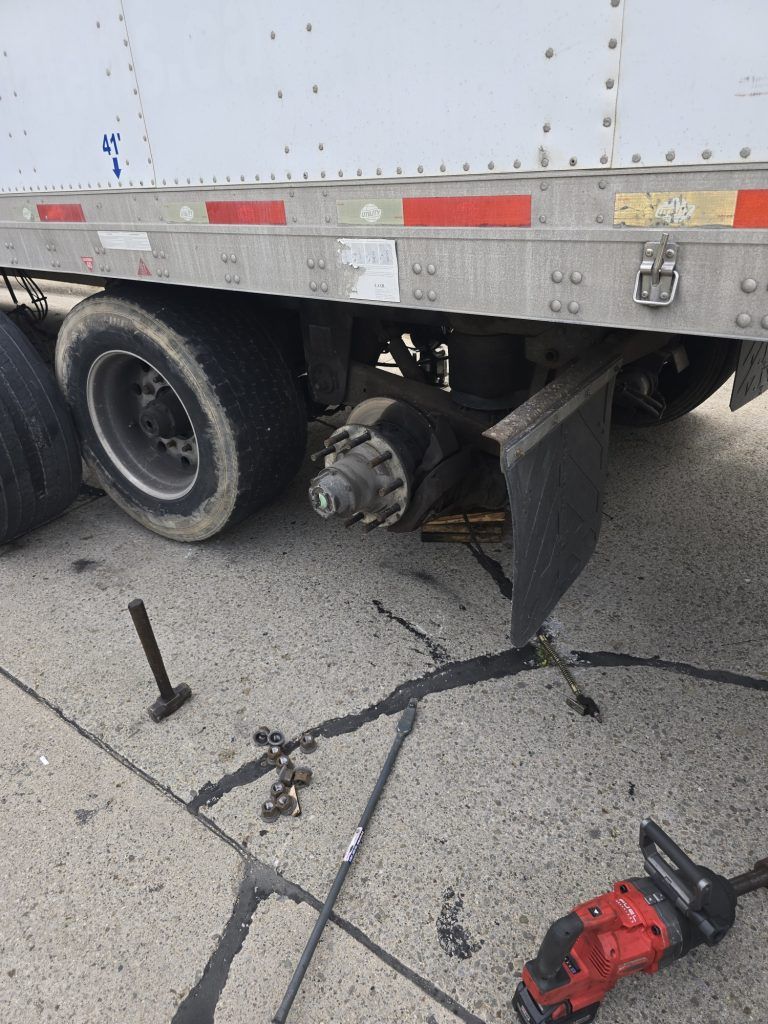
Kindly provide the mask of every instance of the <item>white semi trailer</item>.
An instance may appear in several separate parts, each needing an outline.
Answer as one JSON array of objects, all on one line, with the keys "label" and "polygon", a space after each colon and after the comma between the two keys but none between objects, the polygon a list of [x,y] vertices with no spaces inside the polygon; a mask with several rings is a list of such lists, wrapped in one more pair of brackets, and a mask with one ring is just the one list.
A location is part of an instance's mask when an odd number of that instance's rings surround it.
[{"label": "white semi trailer", "polygon": [[[704,5],[694,0],[545,0],[535,5],[494,0],[391,0],[387,3],[165,0],[5,0],[0,6],[0,262],[10,284],[51,277],[105,284],[68,314],[58,337],[55,371],[87,462],[110,495],[135,519],[165,536],[190,541],[208,538],[268,502],[297,471],[304,453],[307,419],[323,410],[349,408],[348,423],[328,437],[309,496],[320,515],[369,529],[412,530],[437,511],[509,507],[513,534],[513,641],[526,641],[579,572],[597,543],[610,421],[652,426],[687,413],[734,373],[733,409],[768,388],[768,9],[761,0]],[[59,398],[8,319],[0,329],[0,537],[12,537],[55,513],[77,487],[76,443]],[[400,373],[379,366],[384,353]]]}]

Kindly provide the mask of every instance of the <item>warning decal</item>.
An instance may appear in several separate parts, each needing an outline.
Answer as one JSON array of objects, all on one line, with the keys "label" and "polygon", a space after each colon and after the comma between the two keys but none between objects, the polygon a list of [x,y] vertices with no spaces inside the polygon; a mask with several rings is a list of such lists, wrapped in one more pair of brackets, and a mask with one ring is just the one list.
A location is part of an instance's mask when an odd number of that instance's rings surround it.
[{"label": "warning decal", "polygon": [[149,268],[142,257],[139,260],[137,272],[138,276],[151,276],[151,272]]},{"label": "warning decal", "polygon": [[82,256],[81,258],[82,262],[88,270],[89,272],[93,272],[94,262],[94,258],[90,256]]}]

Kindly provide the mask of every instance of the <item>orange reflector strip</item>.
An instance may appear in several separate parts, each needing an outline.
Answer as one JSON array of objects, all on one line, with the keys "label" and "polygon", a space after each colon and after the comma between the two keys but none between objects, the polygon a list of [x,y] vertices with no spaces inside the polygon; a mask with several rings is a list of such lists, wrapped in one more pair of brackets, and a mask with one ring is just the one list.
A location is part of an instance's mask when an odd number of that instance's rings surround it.
[{"label": "orange reflector strip", "polygon": [[85,222],[86,219],[81,205],[72,203],[62,203],[58,204],[37,204],[37,211],[41,222],[65,222],[70,223],[81,222]]},{"label": "orange reflector strip", "polygon": [[454,226],[477,227],[529,227],[531,223],[531,195],[511,195],[505,196],[441,197],[403,198],[403,221],[406,226]]},{"label": "orange reflector strip", "polygon": [[209,224],[263,224],[282,225],[286,224],[285,206],[282,200],[270,200],[266,201],[210,201],[205,203]]}]

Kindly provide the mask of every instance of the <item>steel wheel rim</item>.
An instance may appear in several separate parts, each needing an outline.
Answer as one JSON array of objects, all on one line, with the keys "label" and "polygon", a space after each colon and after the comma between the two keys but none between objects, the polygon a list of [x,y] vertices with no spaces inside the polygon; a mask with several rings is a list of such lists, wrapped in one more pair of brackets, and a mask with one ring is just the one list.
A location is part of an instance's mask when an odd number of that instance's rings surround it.
[{"label": "steel wheel rim", "polygon": [[180,397],[158,369],[146,360],[124,350],[111,350],[101,354],[90,367],[86,386],[87,404],[91,422],[99,442],[123,477],[148,496],[168,501],[180,499],[191,491],[199,475],[199,451],[197,439],[188,411]]}]

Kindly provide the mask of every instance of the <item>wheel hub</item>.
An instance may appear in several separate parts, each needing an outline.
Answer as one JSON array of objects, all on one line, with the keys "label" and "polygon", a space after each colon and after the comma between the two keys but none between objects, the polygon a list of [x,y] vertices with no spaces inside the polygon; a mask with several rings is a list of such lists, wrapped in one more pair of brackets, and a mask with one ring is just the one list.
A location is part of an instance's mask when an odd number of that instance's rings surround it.
[{"label": "wheel hub", "polygon": [[101,445],[120,473],[147,494],[165,500],[177,500],[192,490],[198,474],[198,443],[190,418],[180,397],[157,369],[132,353],[116,350],[102,353],[90,367],[87,384],[87,402],[93,428]]}]

